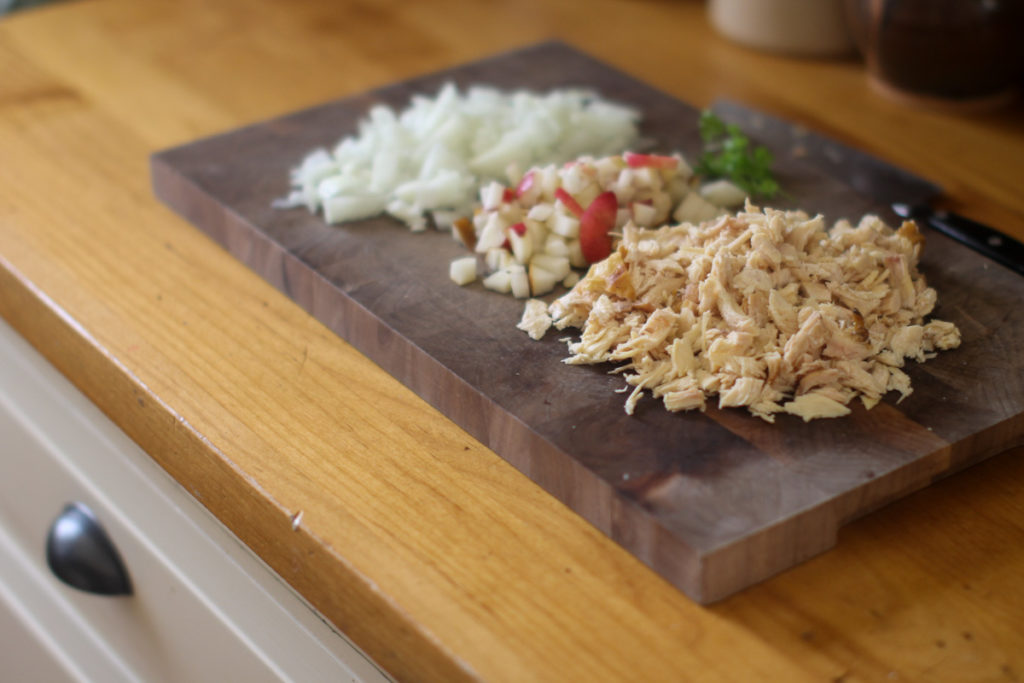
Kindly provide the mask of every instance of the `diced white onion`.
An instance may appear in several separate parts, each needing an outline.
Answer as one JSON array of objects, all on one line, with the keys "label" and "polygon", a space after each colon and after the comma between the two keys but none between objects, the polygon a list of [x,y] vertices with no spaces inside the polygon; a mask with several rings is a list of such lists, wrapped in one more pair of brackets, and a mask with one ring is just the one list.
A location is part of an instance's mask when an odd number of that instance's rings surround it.
[{"label": "diced white onion", "polygon": [[333,197],[326,200],[323,204],[325,219],[328,223],[336,223],[367,218],[379,214],[384,211],[387,203],[386,195],[369,193],[365,194],[356,194],[352,193]]},{"label": "diced white onion", "polygon": [[[578,89],[559,89],[543,94],[524,91],[504,92],[488,87],[473,87],[463,92],[449,82],[433,97],[416,94],[401,113],[383,105],[374,106],[358,124],[356,134],[343,138],[329,151],[320,147],[309,153],[291,173],[292,190],[286,198],[274,201],[275,208],[291,208],[305,204],[312,212],[322,210],[327,221],[333,223],[369,217],[386,211],[415,229],[421,229],[427,224],[423,212],[444,211],[447,226],[452,214],[466,216],[472,213],[477,188],[489,180],[506,180],[509,170],[518,179],[524,168],[567,162],[585,153],[600,156],[622,152],[637,141],[639,114],[633,109],[600,99],[594,92]],[[549,188],[552,179],[537,178],[537,193]]]}]

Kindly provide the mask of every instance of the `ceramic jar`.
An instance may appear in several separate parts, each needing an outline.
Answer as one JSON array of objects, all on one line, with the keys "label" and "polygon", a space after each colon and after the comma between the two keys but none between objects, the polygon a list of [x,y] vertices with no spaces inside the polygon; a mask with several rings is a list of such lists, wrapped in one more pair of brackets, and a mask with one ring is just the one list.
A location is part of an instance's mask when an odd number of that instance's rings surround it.
[{"label": "ceramic jar", "polygon": [[736,42],[756,49],[796,56],[832,56],[854,54],[854,45],[847,28],[842,0],[709,0],[708,13],[710,21],[718,32]]}]

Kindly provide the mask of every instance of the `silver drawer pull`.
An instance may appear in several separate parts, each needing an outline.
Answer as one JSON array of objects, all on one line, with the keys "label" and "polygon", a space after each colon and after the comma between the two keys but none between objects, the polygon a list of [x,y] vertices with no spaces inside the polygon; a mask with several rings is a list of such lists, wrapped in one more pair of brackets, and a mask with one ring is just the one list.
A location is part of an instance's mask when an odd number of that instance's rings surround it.
[{"label": "silver drawer pull", "polygon": [[50,529],[46,544],[47,562],[52,572],[65,583],[80,590],[102,595],[129,595],[133,592],[130,579],[118,552],[88,507],[76,502],[66,505]]}]

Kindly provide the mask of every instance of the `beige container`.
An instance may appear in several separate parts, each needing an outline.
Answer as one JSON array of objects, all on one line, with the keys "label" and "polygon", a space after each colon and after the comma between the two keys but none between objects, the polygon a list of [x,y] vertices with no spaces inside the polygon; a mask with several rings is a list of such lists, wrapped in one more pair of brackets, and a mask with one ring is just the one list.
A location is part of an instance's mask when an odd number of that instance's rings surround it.
[{"label": "beige container", "polygon": [[797,56],[842,56],[854,53],[854,44],[847,26],[843,0],[709,0],[708,8],[710,20],[715,29],[731,40],[756,49]]}]

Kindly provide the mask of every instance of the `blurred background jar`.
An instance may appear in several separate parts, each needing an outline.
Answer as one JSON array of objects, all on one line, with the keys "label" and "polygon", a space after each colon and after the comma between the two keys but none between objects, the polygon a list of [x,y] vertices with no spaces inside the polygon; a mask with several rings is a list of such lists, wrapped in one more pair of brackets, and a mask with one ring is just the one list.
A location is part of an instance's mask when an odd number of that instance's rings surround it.
[{"label": "blurred background jar", "polygon": [[709,19],[716,30],[733,41],[755,49],[801,57],[831,57],[855,54],[854,42],[848,29],[843,0],[708,0]]},{"label": "blurred background jar", "polygon": [[978,109],[1002,105],[1015,95],[1024,79],[1024,0],[846,0],[849,28],[864,57],[869,75],[874,85],[888,94],[921,104],[955,108]]}]

